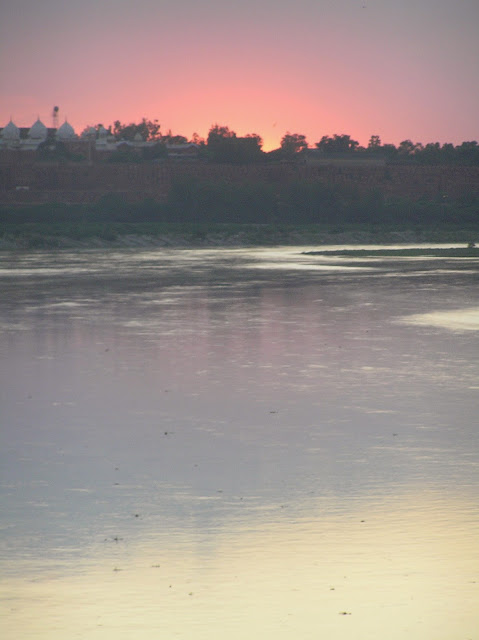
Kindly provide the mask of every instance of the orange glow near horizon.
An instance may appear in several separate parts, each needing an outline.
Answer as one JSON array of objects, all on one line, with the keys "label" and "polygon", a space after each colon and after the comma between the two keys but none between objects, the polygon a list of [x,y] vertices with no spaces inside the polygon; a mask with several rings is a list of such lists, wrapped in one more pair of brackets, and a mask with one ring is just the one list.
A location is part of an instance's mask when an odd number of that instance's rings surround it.
[{"label": "orange glow near horizon", "polygon": [[173,4],[139,0],[133,4],[111,0],[62,3],[52,0],[45,8],[32,0],[6,0],[0,24],[0,73],[1,77],[0,128],[12,117],[17,126],[31,126],[38,116],[50,127],[52,106],[60,106],[59,124],[66,118],[79,134],[87,125],[138,122],[143,117],[159,120],[163,130],[190,137],[195,131],[204,138],[214,123],[225,125],[239,134],[257,133],[263,138],[265,151],[278,147],[285,132],[304,134],[312,147],[324,135],[347,134],[366,146],[371,135],[379,135],[383,143],[399,144],[404,138],[419,142],[460,142],[478,139],[479,86],[471,80],[477,73],[479,5],[454,7],[444,0],[424,0],[420,3],[371,0],[366,4],[355,0],[317,1],[301,0],[293,6],[283,0],[245,0],[241,5],[217,0],[179,0]]}]

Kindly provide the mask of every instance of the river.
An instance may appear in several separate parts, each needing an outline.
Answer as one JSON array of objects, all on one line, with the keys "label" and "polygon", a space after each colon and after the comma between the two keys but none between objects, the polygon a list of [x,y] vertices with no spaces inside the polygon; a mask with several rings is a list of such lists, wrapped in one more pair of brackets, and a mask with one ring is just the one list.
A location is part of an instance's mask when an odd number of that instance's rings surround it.
[{"label": "river", "polygon": [[344,257],[303,254],[311,246],[243,249],[91,250],[0,254],[0,501],[0,632],[3,640],[151,640],[164,639],[219,640],[262,639],[473,640],[479,628],[479,339],[479,260],[454,258]]}]

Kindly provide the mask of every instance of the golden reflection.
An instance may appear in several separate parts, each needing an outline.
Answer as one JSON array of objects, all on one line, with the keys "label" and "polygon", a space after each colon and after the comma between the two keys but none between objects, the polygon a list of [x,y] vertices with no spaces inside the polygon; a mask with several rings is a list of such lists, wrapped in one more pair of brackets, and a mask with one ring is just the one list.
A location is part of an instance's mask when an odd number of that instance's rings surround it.
[{"label": "golden reflection", "polygon": [[448,311],[436,311],[428,313],[416,314],[402,318],[401,322],[405,324],[409,324],[421,326],[429,326],[452,330],[453,331],[462,331],[479,330],[479,307],[474,308],[460,309]]},{"label": "golden reflection", "polygon": [[370,640],[447,640],[473,637],[479,627],[478,593],[479,587],[479,524],[475,500],[417,492],[374,505],[360,500],[353,511],[321,514],[320,504],[310,506],[311,517],[293,517],[283,509],[275,520],[269,511],[267,521],[258,519],[207,531],[159,533],[145,546],[127,541],[108,555],[91,555],[82,567],[72,567],[69,575],[29,576],[27,568],[18,567],[24,577],[2,582],[2,639],[36,638],[52,640],[80,638],[125,639],[191,638],[196,640],[273,638],[277,640],[366,638]]}]

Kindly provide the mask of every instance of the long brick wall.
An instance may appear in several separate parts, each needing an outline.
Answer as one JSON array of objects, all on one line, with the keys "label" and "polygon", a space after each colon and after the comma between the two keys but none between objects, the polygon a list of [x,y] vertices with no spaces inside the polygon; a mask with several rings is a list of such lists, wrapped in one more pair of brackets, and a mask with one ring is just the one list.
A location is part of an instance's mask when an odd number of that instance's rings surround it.
[{"label": "long brick wall", "polygon": [[149,198],[165,200],[172,183],[176,180],[192,177],[202,180],[223,181],[234,183],[264,181],[274,186],[295,180],[320,181],[331,184],[352,185],[365,190],[377,189],[389,196],[404,196],[412,199],[446,197],[455,198],[471,192],[479,192],[479,167],[390,165],[328,165],[274,164],[236,166],[232,165],[213,165],[193,163],[139,164],[71,164],[63,165],[41,164],[0,164],[0,203],[75,202],[94,202],[106,194],[117,193],[129,201],[137,201]]}]

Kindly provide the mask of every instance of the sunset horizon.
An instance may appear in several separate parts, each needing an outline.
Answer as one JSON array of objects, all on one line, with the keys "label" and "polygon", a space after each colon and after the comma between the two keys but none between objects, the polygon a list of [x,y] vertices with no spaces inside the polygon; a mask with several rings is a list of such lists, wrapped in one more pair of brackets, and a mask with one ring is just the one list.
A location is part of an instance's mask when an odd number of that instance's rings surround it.
[{"label": "sunset horizon", "polygon": [[407,139],[425,144],[431,142],[458,144],[478,138],[479,89],[474,81],[477,72],[479,5],[465,1],[453,6],[443,0],[397,3],[377,0],[301,1],[294,6],[284,2],[246,0],[241,6],[229,2],[181,0],[175,4],[140,0],[133,5],[112,1],[63,4],[55,0],[42,7],[30,0],[6,1],[0,12],[0,73],[1,79],[0,128],[12,119],[18,127],[29,127],[39,117],[46,126],[52,126],[52,108],[59,106],[58,125],[67,120],[79,135],[87,125],[139,122],[143,117],[161,122],[161,130],[191,138],[194,132],[205,139],[213,124],[225,125],[239,135],[260,134],[265,152],[277,148],[285,132],[303,134],[311,147],[325,135],[347,134],[366,147],[370,136],[379,135],[382,142],[396,145]]},{"label": "sunset horizon", "polygon": [[399,136],[395,139],[388,138],[375,131],[363,136],[357,136],[346,127],[339,131],[322,131],[317,134],[308,135],[304,127],[291,128],[278,133],[276,138],[273,134],[266,137],[258,127],[254,127],[249,130],[244,130],[239,127],[232,126],[230,122],[218,121],[213,122],[204,130],[197,127],[189,134],[182,129],[178,130],[174,129],[168,125],[164,126],[159,117],[150,117],[146,115],[123,119],[119,118],[90,120],[80,119],[80,126],[65,114],[62,118],[61,106],[58,110],[58,118],[54,120],[52,114],[53,108],[59,105],[54,105],[47,116],[37,113],[29,118],[25,116],[20,120],[11,115],[6,121],[0,122],[0,130],[11,121],[19,128],[24,129],[30,128],[38,119],[48,128],[59,128],[64,122],[68,122],[74,129],[75,133],[79,138],[86,129],[93,127],[103,126],[107,129],[113,129],[115,122],[119,121],[122,125],[139,124],[142,120],[151,121],[158,121],[161,127],[160,134],[165,137],[170,134],[174,136],[184,136],[189,142],[196,134],[200,139],[207,140],[209,131],[215,126],[227,127],[239,137],[251,135],[258,135],[263,141],[262,147],[263,151],[268,152],[280,148],[283,136],[290,133],[305,135],[309,148],[314,148],[323,136],[346,135],[359,142],[359,147],[366,148],[372,136],[379,136],[381,144],[398,146],[403,141],[410,140],[414,143],[425,145],[429,143],[451,144],[458,145],[464,142],[477,141],[476,138],[451,139],[443,137],[429,140],[416,138],[409,135]]},{"label": "sunset horizon", "polygon": [[477,425],[479,378],[479,0],[0,0],[0,331],[2,338],[0,485],[0,574],[1,640],[350,640],[478,640],[479,431]]}]

